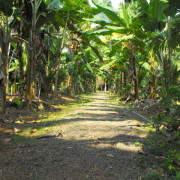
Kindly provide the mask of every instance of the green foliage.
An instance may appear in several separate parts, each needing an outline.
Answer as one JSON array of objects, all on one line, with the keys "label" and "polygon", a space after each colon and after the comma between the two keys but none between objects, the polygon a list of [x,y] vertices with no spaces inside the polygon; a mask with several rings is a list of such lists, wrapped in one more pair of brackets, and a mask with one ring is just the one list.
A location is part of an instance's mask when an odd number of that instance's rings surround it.
[{"label": "green foliage", "polygon": [[112,49],[109,54],[110,57],[114,56],[116,53],[119,53],[122,47],[122,42],[120,41],[116,42],[112,47]]},{"label": "green foliage", "polygon": [[180,171],[177,171],[176,174],[176,178],[179,179],[180,179]]},{"label": "green foliage", "polygon": [[5,0],[0,0],[0,13],[2,11],[3,12],[5,16],[11,16],[13,12],[12,4],[13,6],[13,0],[9,0],[3,1]]},{"label": "green foliage", "polygon": [[139,142],[135,142],[134,145],[137,146],[141,146],[143,144]]},{"label": "green foliage", "polygon": [[[127,97],[134,89],[133,79],[129,79],[128,75],[134,76],[130,66],[130,53],[133,51],[136,61],[135,63],[141,97],[147,95],[146,89],[153,85],[161,86],[159,92],[162,111],[153,120],[154,126],[157,132],[152,132],[148,138],[147,144],[152,153],[156,155],[163,156],[163,167],[169,172],[179,178],[180,174],[177,167],[179,158],[177,138],[179,138],[180,113],[179,98],[180,100],[179,78],[180,74],[179,65],[179,31],[180,27],[179,18],[179,5],[177,0],[150,0],[149,4],[147,0],[137,0],[130,3],[121,3],[120,8],[117,12],[111,9],[111,7],[99,0],[92,0],[97,8],[88,7],[88,0],[43,0],[37,14],[40,15],[37,25],[37,29],[33,29],[36,41],[34,42],[35,48],[28,43],[32,19],[31,5],[30,1],[0,0],[0,14],[6,17],[0,18],[0,23],[4,24],[4,30],[13,32],[13,38],[8,38],[7,41],[12,41],[9,50],[10,59],[8,73],[12,79],[12,73],[17,72],[17,81],[16,85],[22,84],[26,89],[25,81],[28,74],[27,64],[31,58],[31,52],[34,52],[33,63],[37,72],[32,72],[41,77],[39,82],[42,89],[48,94],[53,88],[58,62],[60,64],[58,84],[62,92],[66,92],[67,85],[73,94],[85,92],[91,92],[95,89],[97,76],[101,76],[103,83],[105,82],[111,87],[116,85],[116,91]],[[145,175],[144,179],[157,180],[162,178],[160,174],[156,172],[150,172]],[[178,66],[172,66],[172,74],[169,73],[168,50],[172,50],[172,63]],[[63,34],[61,27],[65,27],[64,48],[65,51],[60,58],[60,50]],[[23,107],[23,102],[17,97],[14,101],[20,109]],[[155,72],[150,57],[154,58],[157,65],[157,72]],[[156,76],[157,84],[150,80],[151,73]],[[166,82],[167,77],[172,75],[172,80],[171,85]],[[77,104],[83,104],[90,100],[79,99]],[[18,46],[22,43],[22,58]],[[2,22],[6,19],[12,21],[10,27],[7,22]],[[46,121],[52,121],[54,117],[48,117]],[[135,142],[133,145],[140,146],[141,142]],[[56,113],[55,121],[61,119]],[[95,28],[93,23],[99,24]],[[142,157],[141,162],[146,161]],[[30,81],[34,82],[34,77]],[[14,140],[18,140],[18,135]],[[111,172],[108,175],[113,176]],[[18,72],[23,69],[22,73]],[[27,132],[31,132],[30,128]],[[43,129],[38,130],[43,132]],[[31,50],[38,50],[35,52]],[[78,43],[77,47],[75,43]]]},{"label": "green foliage", "polygon": [[151,0],[149,4],[148,4],[147,0],[138,0],[138,3],[144,13],[145,13],[151,18],[155,20],[164,20],[166,16],[165,17],[164,11],[167,6],[166,6],[168,1],[166,0]]},{"label": "green foliage", "polygon": [[148,171],[142,179],[143,180],[163,180],[163,178],[160,173],[159,173],[155,171],[150,171],[149,173]]},{"label": "green foliage", "polygon": [[99,10],[101,11],[113,22],[120,25],[120,24],[123,25],[124,25],[124,20],[119,17],[112,9],[103,3],[102,3],[98,0],[93,0],[92,2],[96,5]]},{"label": "green foliage", "polygon": [[159,128],[159,127],[163,125],[163,127],[166,131],[171,132],[175,132],[179,130],[180,122],[179,115],[180,117],[180,105],[179,107],[180,91],[179,86],[173,85],[172,86],[164,87],[163,86],[160,90],[160,94],[162,98],[161,103],[162,107],[164,110],[164,111],[160,113],[155,117],[154,118],[154,123],[159,125],[157,130],[159,130]]},{"label": "green foliage", "polygon": [[120,92],[120,95],[125,96],[127,96],[129,93],[132,87],[132,85],[133,84],[129,83],[124,87],[123,88]]},{"label": "green foliage", "polygon": [[18,106],[18,108],[22,108],[23,107],[23,103],[19,98],[15,98],[14,101]]},{"label": "green foliage", "polygon": [[101,30],[97,30],[89,33],[89,34],[100,35],[111,35],[112,33],[112,31],[105,29],[99,29]]},{"label": "green foliage", "polygon": [[111,22],[104,20],[103,19],[98,17],[95,17],[91,19],[84,19],[90,22],[98,24],[104,27],[106,25],[108,25],[113,24]]},{"label": "green foliage", "polygon": [[164,151],[168,149],[168,146],[167,141],[168,141],[166,137],[162,135],[160,135],[156,132],[151,132],[146,141],[146,144],[151,153],[157,155],[164,155]]},{"label": "green foliage", "polygon": [[164,10],[166,6],[164,5],[166,5],[168,1],[166,0],[151,0],[149,5],[148,12],[148,13],[152,19],[161,20],[161,21],[165,19],[166,17],[163,11],[164,11]]},{"label": "green foliage", "polygon": [[179,104],[180,94],[180,90],[178,85],[174,84],[174,85],[163,87],[160,89],[161,101],[161,106],[163,111],[157,114],[153,119],[154,125],[155,130],[156,128],[156,133],[151,133],[147,140],[147,144],[149,148],[154,154],[163,156],[164,157],[163,162],[163,166],[167,171],[170,174],[175,175],[176,171],[178,171],[178,162],[180,158],[179,149],[178,151],[179,147],[177,140],[178,139],[179,139],[180,115],[180,108]]},{"label": "green foliage", "polygon": [[49,1],[51,0],[46,0],[46,4],[48,4],[48,9],[50,10],[57,11],[61,10],[62,11],[68,11],[80,9],[84,4],[83,3],[87,1],[85,0],[53,0]]},{"label": "green foliage", "polygon": [[49,1],[49,3],[47,0],[45,1],[50,4],[48,4],[48,9],[56,11],[58,11],[64,7],[63,0],[51,0],[51,3],[50,0]]},{"label": "green foliage", "polygon": [[[165,163],[164,164],[165,167],[170,173],[175,174],[177,172],[178,168],[179,168],[178,163],[180,160],[180,152],[177,150],[171,150],[167,155],[167,159]],[[178,176],[178,173],[177,174]]]}]

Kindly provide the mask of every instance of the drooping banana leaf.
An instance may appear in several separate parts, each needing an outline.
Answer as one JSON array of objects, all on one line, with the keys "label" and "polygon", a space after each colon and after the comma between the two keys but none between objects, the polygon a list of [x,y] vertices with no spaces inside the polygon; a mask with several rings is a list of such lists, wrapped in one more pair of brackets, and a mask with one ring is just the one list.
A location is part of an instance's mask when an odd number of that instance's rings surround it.
[{"label": "drooping banana leaf", "polygon": [[142,11],[147,14],[148,12],[148,8],[149,6],[147,0],[137,0],[137,2],[139,6],[140,8],[141,6]]},{"label": "drooping banana leaf", "polygon": [[118,59],[114,59],[116,60],[113,60],[106,64],[101,67],[100,70],[107,70],[113,65],[117,64]]},{"label": "drooping banana leaf", "polygon": [[99,24],[104,27],[106,25],[112,25],[112,23],[103,19],[95,17],[96,18],[90,19],[83,19],[93,23]]},{"label": "drooping banana leaf", "polygon": [[85,92],[83,85],[81,81],[82,81],[82,79],[79,75],[78,78],[77,82],[79,85],[80,89],[84,92]]},{"label": "drooping banana leaf", "polygon": [[91,48],[98,58],[99,58],[100,62],[103,62],[103,59],[98,50],[98,49],[91,45],[91,41],[95,42],[96,44],[105,45],[106,45],[106,44],[102,42],[100,38],[99,38],[94,34],[83,32],[78,32],[81,36],[81,37],[83,44],[87,45]]},{"label": "drooping banana leaf", "polygon": [[117,15],[112,9],[103,3],[98,0],[92,0],[92,1],[100,11],[106,15],[113,23],[117,23],[116,24],[125,26],[125,24],[124,20]]},{"label": "drooping banana leaf", "polygon": [[63,0],[53,0],[50,2],[51,1],[47,2],[48,4],[49,2],[48,7],[49,10],[58,11],[64,7],[64,5]]},{"label": "drooping banana leaf", "polygon": [[131,29],[127,28],[120,27],[112,26],[104,26],[109,30],[111,30],[111,32],[114,32],[122,34],[127,34],[131,33]]},{"label": "drooping banana leaf", "polygon": [[144,42],[136,37],[134,35],[133,37],[129,36],[125,36],[122,38],[122,42],[131,42],[137,47],[135,48],[139,47],[144,48],[146,46],[145,42]]},{"label": "drooping banana leaf", "polygon": [[112,33],[112,31],[110,30],[104,29],[100,29],[98,30],[94,30],[96,31],[89,32],[89,34],[100,35],[111,35]]},{"label": "drooping banana leaf", "polygon": [[90,64],[88,63],[86,63],[86,66],[89,71],[93,73],[93,70]]},{"label": "drooping banana leaf", "polygon": [[86,45],[88,42],[88,44],[92,41],[96,43],[97,44],[105,46],[107,45],[97,36],[93,34],[83,33],[81,37],[84,39],[82,40],[86,42]]},{"label": "drooping banana leaf", "polygon": [[101,63],[102,61],[103,63],[103,58],[100,54],[97,48],[96,48],[92,46],[90,46],[91,48],[99,59]]},{"label": "drooping banana leaf", "polygon": [[147,38],[147,35],[143,30],[139,29],[135,29],[134,32],[135,36],[141,39],[143,39]]},{"label": "drooping banana leaf", "polygon": [[126,25],[126,27],[130,27],[129,26],[131,23],[131,19],[132,19],[130,15],[129,9],[126,5],[125,3],[121,3],[121,7],[120,5],[121,9],[121,15]]},{"label": "drooping banana leaf", "polygon": [[124,65],[120,59],[115,58],[115,59],[106,64],[99,69],[102,70],[107,70],[113,67],[114,65],[116,68],[117,69],[125,70],[123,69],[125,68]]},{"label": "drooping banana leaf", "polygon": [[109,57],[110,57],[114,56],[116,52],[120,51],[122,46],[122,42],[120,41],[119,41],[113,45],[112,48],[111,52],[109,53]]},{"label": "drooping banana leaf", "polygon": [[153,18],[154,19],[161,21],[163,21],[166,17],[164,13],[164,10],[168,1],[166,0],[151,0],[149,5],[148,12],[149,16]]}]

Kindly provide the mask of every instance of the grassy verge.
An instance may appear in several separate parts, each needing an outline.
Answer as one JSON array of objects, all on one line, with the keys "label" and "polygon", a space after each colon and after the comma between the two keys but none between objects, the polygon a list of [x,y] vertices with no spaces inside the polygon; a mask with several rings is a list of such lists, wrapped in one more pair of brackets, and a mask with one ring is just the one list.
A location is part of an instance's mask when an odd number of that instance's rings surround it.
[{"label": "grassy verge", "polygon": [[45,110],[47,109],[39,110],[35,110],[28,116],[28,120],[25,115],[25,117],[20,117],[18,121],[19,132],[14,133],[14,139],[16,142],[23,139],[23,137],[26,138],[33,138],[37,136],[42,135],[46,133],[50,133],[53,132],[53,128],[57,126],[62,125],[69,123],[69,121],[64,121],[63,118],[67,115],[71,113],[76,109],[84,105],[89,102],[93,101],[92,97],[91,99],[92,94],[83,94],[77,96],[64,104],[57,104],[53,106],[55,107],[53,111]]}]

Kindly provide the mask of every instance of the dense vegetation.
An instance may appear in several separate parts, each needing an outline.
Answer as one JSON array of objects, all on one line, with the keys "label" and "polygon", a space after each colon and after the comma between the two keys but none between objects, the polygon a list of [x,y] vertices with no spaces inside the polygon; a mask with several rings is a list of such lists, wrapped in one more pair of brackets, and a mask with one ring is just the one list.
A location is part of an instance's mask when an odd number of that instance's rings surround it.
[{"label": "dense vegetation", "polygon": [[[179,156],[177,148],[179,135],[179,123],[180,110],[179,105],[180,91],[179,82],[180,70],[179,66],[180,50],[180,2],[173,0],[150,0],[149,4],[146,0],[126,1],[122,3],[117,11],[112,10],[110,1],[103,1],[93,0],[95,7],[90,6],[88,0],[0,0],[0,83],[2,114],[6,115],[6,98],[7,94],[19,95],[15,100],[18,106],[31,106],[33,100],[38,100],[43,96],[51,94],[53,99],[60,94],[64,94],[68,95],[93,92],[99,89],[108,89],[117,94],[124,97],[134,98],[138,100],[144,98],[160,99],[162,110],[154,119],[156,131],[156,136],[162,133],[165,138],[167,134],[170,139],[166,138],[160,142],[154,145],[157,147],[164,148],[171,147],[165,155],[167,158],[166,168],[173,173],[177,171],[178,164],[177,160]],[[153,142],[150,140],[152,148]]]}]

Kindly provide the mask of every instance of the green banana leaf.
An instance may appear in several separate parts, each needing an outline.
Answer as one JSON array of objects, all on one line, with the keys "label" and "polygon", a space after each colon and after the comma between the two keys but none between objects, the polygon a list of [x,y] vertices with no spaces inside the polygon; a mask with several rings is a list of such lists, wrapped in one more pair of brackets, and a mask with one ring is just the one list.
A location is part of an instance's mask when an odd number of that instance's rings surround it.
[{"label": "green banana leaf", "polygon": [[145,14],[146,12],[147,14],[149,5],[147,1],[148,0],[137,0],[137,2],[139,6]]},{"label": "green banana leaf", "polygon": [[100,11],[106,15],[113,23],[117,23],[116,24],[125,26],[125,24],[124,20],[117,15],[113,10],[103,3],[98,0],[92,0],[92,1]]},{"label": "green banana leaf", "polygon": [[131,33],[131,29],[127,28],[120,27],[114,26],[105,26],[107,29],[112,31],[113,32],[119,33],[122,34],[127,34]]},{"label": "green banana leaf", "polygon": [[48,2],[49,4],[47,9],[55,11],[59,11],[60,9],[64,8],[64,5],[63,0],[54,0],[50,2]]},{"label": "green banana leaf", "polygon": [[104,20],[105,19],[103,19],[96,17],[95,18],[89,19],[84,18],[84,20],[87,20],[88,22],[97,23],[95,24],[100,24],[102,26],[108,25],[112,25],[112,23]]},{"label": "green banana leaf", "polygon": [[96,30],[88,33],[88,34],[101,35],[111,35],[112,33],[112,31],[111,30],[103,29],[99,29],[101,30]]},{"label": "green banana leaf", "polygon": [[149,16],[153,18],[154,19],[158,20],[159,21],[163,21],[166,17],[164,13],[164,10],[168,1],[166,0],[151,0],[149,5],[148,12]]},{"label": "green banana leaf", "polygon": [[113,45],[112,48],[111,52],[109,53],[109,57],[110,57],[114,56],[116,52],[120,51],[122,46],[122,42],[120,41],[119,41]]}]

